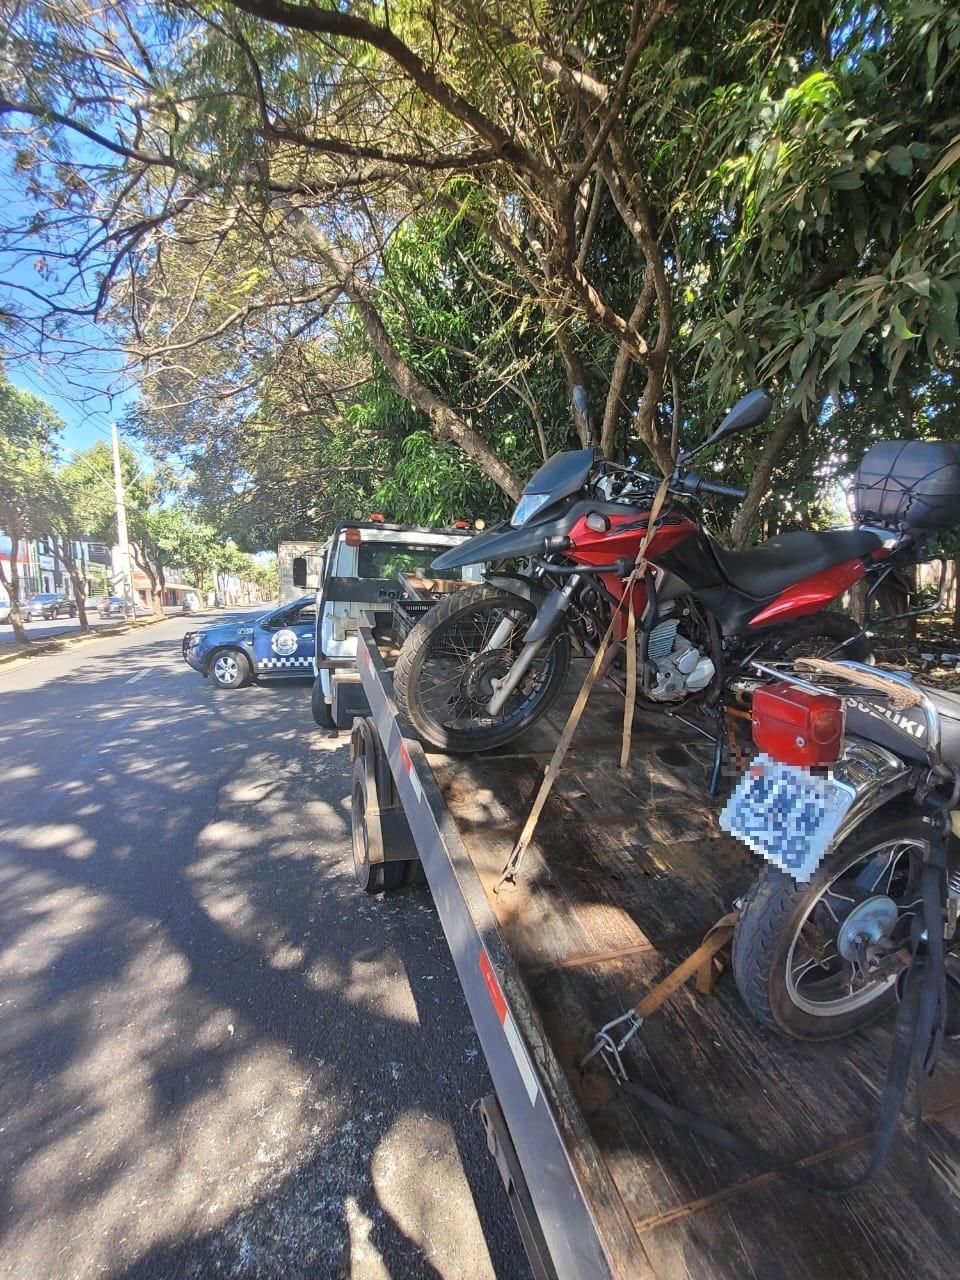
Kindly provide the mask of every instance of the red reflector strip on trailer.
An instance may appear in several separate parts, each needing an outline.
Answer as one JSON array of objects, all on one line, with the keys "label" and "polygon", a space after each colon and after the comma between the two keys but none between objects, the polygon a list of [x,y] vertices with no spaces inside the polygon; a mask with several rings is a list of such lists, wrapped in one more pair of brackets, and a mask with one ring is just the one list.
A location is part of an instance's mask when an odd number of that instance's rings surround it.
[{"label": "red reflector strip on trailer", "polygon": [[538,1090],[537,1080],[514,1019],[510,1012],[485,950],[481,950],[479,965],[483,979],[519,1071],[531,1105],[535,1103]]},{"label": "red reflector strip on trailer", "polygon": [[402,742],[400,748],[401,761],[406,772],[409,778],[418,802],[422,800],[423,793],[421,784],[417,775],[416,771],[412,766],[412,762],[406,747]]}]

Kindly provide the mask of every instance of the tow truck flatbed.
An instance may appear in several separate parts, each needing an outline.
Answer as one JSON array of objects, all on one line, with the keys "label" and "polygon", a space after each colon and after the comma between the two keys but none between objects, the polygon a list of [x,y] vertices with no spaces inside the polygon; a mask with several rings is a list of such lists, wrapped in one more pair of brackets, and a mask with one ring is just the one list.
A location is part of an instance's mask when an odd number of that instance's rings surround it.
[{"label": "tow truck flatbed", "polygon": [[[575,662],[568,692],[544,721],[507,749],[465,758],[427,751],[405,731],[393,700],[391,676],[377,640],[389,615],[370,615],[360,629],[356,663],[372,713],[355,737],[372,779],[378,770],[382,821],[392,814],[403,827],[363,856],[420,859],[488,1065],[496,1096],[483,1101],[485,1123],[536,1275],[564,1280],[740,1280],[745,1276],[796,1280],[954,1277],[960,1235],[960,1053],[948,1043],[923,1102],[928,1173],[905,1126],[886,1172],[858,1194],[826,1197],[800,1188],[638,1108],[601,1065],[581,1075],[579,1064],[598,1027],[623,1012],[692,950],[757,871],[751,855],[719,832],[706,785],[711,746],[674,719],[637,715],[630,767],[618,770],[622,701],[614,690],[595,689],[513,890],[494,892],[501,870],[519,832],[584,670]],[[626,1051],[631,1076],[806,1168],[842,1154],[847,1171],[869,1150],[873,1104],[882,1083],[889,1049],[889,1027],[882,1024],[854,1038],[811,1045],[770,1035],[753,1021],[727,976],[709,997],[688,984],[645,1025]]]}]

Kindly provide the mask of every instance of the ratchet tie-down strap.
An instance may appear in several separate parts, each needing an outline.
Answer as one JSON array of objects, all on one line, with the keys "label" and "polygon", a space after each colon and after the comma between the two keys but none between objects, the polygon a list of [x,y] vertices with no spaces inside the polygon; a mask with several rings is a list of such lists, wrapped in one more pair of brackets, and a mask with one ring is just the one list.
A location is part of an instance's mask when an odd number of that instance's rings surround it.
[{"label": "ratchet tie-down strap", "polygon": [[[932,1076],[942,1040],[945,1009],[944,925],[943,900],[946,857],[946,837],[941,812],[931,816],[931,849],[919,872],[922,913],[913,918],[911,938],[911,961],[906,970],[883,1090],[879,1099],[870,1160],[862,1172],[848,1179],[820,1178],[798,1167],[796,1163],[766,1150],[706,1117],[670,1102],[662,1095],[627,1077],[621,1053],[648,1013],[659,1007],[681,983],[672,981],[680,969],[669,976],[670,989],[647,1010],[643,1003],[599,1032],[594,1046],[581,1065],[600,1053],[624,1093],[679,1127],[685,1128],[713,1144],[809,1190],[825,1193],[847,1193],[863,1187],[882,1169],[890,1153],[911,1075],[915,1076],[918,1095],[916,1112],[918,1132],[920,1124],[919,1090],[924,1079]],[[703,951],[715,933],[713,929],[696,955]],[[686,961],[682,967],[684,978],[693,971]],[[618,1038],[611,1031],[626,1026]],[[659,987],[648,998],[661,996]]]}]

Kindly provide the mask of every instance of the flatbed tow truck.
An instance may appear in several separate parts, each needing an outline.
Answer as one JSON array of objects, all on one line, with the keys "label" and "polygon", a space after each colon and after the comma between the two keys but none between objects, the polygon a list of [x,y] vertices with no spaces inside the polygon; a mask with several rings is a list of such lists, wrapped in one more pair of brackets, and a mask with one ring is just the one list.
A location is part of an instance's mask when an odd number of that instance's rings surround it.
[{"label": "flatbed tow truck", "polygon": [[[375,613],[360,625],[356,664],[372,713],[353,722],[353,840],[358,881],[371,892],[426,876],[496,1091],[477,1104],[535,1276],[566,1280],[819,1280],[835,1276],[850,1280],[954,1280],[960,1244],[960,1052],[948,1043],[924,1100],[926,1163],[905,1124],[885,1172],[856,1195],[820,1196],[772,1175],[635,1105],[598,1061],[584,1073],[579,1066],[599,1027],[623,1012],[690,953],[756,873],[751,854],[719,832],[706,785],[711,746],[673,719],[637,716],[629,768],[618,770],[623,699],[612,689],[595,688],[513,890],[494,891],[584,673],[574,661],[569,690],[543,723],[503,750],[464,758],[424,750],[400,719],[392,694],[390,613]],[[771,1036],[753,1021],[727,977],[707,996],[688,983],[635,1035],[624,1055],[631,1076],[805,1168],[841,1161],[848,1172],[869,1153],[873,1107],[889,1053],[889,1026],[882,1024],[857,1037],[813,1045]]]}]

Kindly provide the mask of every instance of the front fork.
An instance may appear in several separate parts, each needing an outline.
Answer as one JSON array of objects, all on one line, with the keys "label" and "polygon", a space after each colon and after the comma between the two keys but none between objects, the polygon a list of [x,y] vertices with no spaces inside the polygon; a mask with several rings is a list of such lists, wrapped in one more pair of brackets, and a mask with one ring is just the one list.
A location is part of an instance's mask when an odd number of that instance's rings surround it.
[{"label": "front fork", "polygon": [[[546,642],[554,634],[557,624],[570,605],[582,580],[582,575],[574,573],[570,576],[562,589],[550,593],[539,609],[536,617],[528,630],[523,648],[502,681],[494,681],[495,691],[486,708],[489,715],[498,715],[510,696],[518,687]],[[489,649],[506,646],[515,624],[512,619],[505,618],[495,630],[485,649]]]}]

